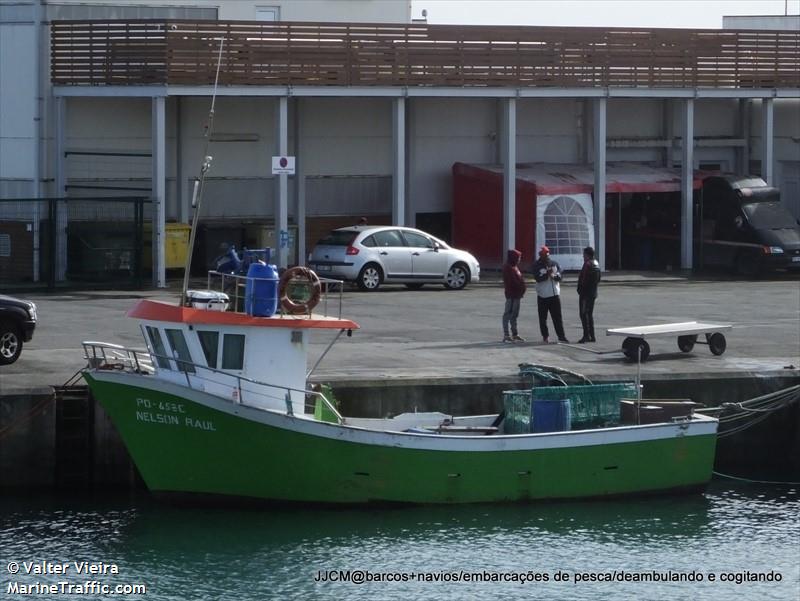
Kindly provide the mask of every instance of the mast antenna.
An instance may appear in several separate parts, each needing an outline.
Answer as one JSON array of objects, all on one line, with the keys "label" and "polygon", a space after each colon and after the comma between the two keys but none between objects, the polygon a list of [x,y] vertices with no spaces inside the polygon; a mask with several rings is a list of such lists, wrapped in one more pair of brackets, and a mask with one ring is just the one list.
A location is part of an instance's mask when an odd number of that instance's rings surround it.
[{"label": "mast antenna", "polygon": [[201,206],[206,174],[210,169],[213,158],[209,153],[211,138],[212,136],[216,97],[224,43],[224,36],[220,41],[212,99],[211,105],[204,133],[205,145],[199,178],[195,179],[192,197],[192,206],[194,210],[186,261],[180,303],[184,307],[188,302],[187,294],[191,264],[197,227],[201,210]]}]

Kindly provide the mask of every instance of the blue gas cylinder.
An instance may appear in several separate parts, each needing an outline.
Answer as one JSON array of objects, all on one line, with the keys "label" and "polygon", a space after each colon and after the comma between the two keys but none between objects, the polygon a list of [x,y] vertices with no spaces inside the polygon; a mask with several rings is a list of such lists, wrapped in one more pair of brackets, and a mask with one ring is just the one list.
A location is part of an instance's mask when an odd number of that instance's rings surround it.
[{"label": "blue gas cylinder", "polygon": [[532,432],[537,433],[570,431],[571,427],[571,407],[569,399],[551,400],[534,399],[532,403],[531,421],[532,423]]},{"label": "blue gas cylinder", "polygon": [[245,311],[248,315],[266,317],[273,315],[277,311],[279,278],[276,266],[257,261],[251,264],[248,270],[245,291]]}]

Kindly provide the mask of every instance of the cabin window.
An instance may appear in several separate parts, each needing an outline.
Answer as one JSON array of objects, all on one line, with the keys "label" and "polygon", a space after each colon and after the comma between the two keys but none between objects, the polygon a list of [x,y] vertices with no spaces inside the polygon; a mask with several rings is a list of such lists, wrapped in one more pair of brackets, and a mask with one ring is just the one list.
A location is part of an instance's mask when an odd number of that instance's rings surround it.
[{"label": "cabin window", "polygon": [[207,364],[211,368],[216,368],[219,344],[219,333],[215,331],[197,331],[197,333]]},{"label": "cabin window", "polygon": [[236,334],[225,334],[223,338],[222,369],[239,370],[243,370],[245,336]]},{"label": "cabin window", "polygon": [[173,351],[173,356],[176,356],[176,362],[180,371],[195,373],[195,368],[192,362],[192,358],[182,331],[174,329],[165,329],[166,336]]},{"label": "cabin window", "polygon": [[150,340],[152,349],[155,356],[158,367],[165,369],[171,369],[166,350],[161,337],[159,330],[151,326],[146,326],[147,333]]}]

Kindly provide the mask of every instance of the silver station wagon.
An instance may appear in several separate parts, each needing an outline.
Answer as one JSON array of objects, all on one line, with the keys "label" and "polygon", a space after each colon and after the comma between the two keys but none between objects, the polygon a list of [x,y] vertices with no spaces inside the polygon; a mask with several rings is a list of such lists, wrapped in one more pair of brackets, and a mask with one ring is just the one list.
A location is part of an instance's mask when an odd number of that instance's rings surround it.
[{"label": "silver station wagon", "polygon": [[425,283],[440,283],[450,289],[463,289],[469,282],[479,282],[480,268],[478,261],[468,252],[450,247],[444,242],[422,231],[408,227],[356,225],[333,230],[326,237],[319,241],[309,256],[309,267],[321,276],[355,282],[363,290],[377,290],[381,284],[399,283],[413,289],[421,288]]}]

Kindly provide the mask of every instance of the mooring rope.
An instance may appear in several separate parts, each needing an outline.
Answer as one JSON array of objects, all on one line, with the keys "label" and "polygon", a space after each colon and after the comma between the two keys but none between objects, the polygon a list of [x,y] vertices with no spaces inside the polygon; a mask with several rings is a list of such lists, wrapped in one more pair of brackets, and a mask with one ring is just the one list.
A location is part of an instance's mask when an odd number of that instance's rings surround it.
[{"label": "mooring rope", "polygon": [[782,485],[800,486],[800,482],[784,481],[779,481],[757,480],[734,476],[733,475],[725,474],[716,471],[712,471],[714,475],[725,478],[744,482],[749,483],[761,484]]},{"label": "mooring rope", "polygon": [[766,419],[773,413],[800,400],[800,384],[788,388],[770,393],[741,402],[724,403],[718,407],[706,408],[698,410],[699,413],[719,414],[719,421],[722,431],[718,433],[718,438],[725,438],[739,433],[760,423]]}]

